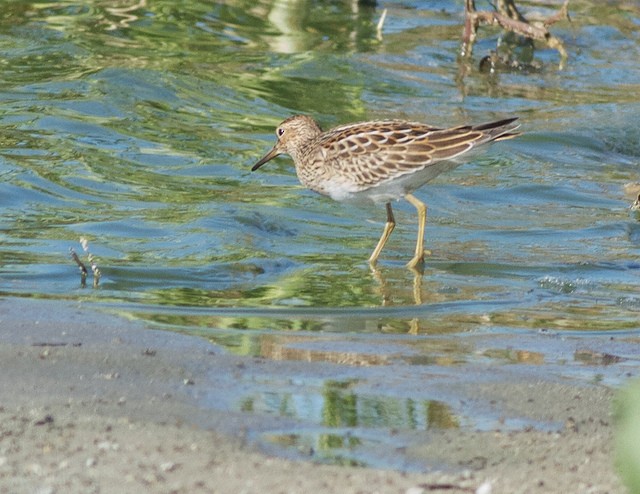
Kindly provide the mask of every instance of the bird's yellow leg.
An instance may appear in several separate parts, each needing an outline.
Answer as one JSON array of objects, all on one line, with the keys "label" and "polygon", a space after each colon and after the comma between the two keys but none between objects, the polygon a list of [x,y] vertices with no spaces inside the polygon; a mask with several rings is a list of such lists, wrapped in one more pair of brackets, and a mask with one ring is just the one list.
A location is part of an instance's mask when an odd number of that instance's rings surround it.
[{"label": "bird's yellow leg", "polygon": [[410,268],[415,268],[424,262],[424,236],[427,214],[427,206],[422,202],[411,194],[406,194],[404,198],[416,208],[418,215],[418,233],[415,252],[414,256],[406,266]]},{"label": "bird's yellow leg", "polygon": [[379,240],[376,246],[369,259],[370,265],[375,265],[380,254],[382,250],[393,230],[395,226],[395,221],[391,205],[391,203],[386,203],[387,219],[382,235]]}]

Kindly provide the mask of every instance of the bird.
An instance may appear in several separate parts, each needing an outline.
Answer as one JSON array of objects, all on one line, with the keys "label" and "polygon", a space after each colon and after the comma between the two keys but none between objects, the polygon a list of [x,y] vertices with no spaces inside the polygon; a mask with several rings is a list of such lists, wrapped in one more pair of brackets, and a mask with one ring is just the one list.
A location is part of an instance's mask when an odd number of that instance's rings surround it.
[{"label": "bird", "polygon": [[387,216],[382,235],[368,260],[371,267],[375,266],[382,251],[396,224],[391,202],[404,198],[416,208],[418,216],[418,233],[414,255],[406,266],[413,270],[424,264],[424,234],[428,207],[412,193],[442,173],[453,169],[470,160],[477,150],[492,142],[509,139],[520,135],[518,116],[476,125],[462,125],[449,128],[441,128],[422,123],[402,120],[379,120],[340,125],[324,132],[312,117],[305,115],[293,115],[280,123],[276,130],[276,142],[272,149],[251,167],[254,172],[278,155],[287,154],[292,158],[299,181],[307,188],[340,202],[385,204]]}]

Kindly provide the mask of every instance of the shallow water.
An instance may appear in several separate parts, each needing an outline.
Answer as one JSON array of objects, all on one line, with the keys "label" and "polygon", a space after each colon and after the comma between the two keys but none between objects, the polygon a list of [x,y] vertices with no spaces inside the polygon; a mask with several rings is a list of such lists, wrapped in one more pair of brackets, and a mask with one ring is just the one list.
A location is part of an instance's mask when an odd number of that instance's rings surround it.
[{"label": "shallow water", "polygon": [[[625,346],[612,348],[620,362],[579,350],[581,338],[636,342],[640,323],[640,216],[628,208],[637,193],[626,185],[640,181],[640,69],[639,8],[635,3],[605,4],[571,2],[572,22],[555,24],[551,31],[565,42],[570,58],[562,71],[557,53],[540,45],[533,55],[539,68],[487,74],[477,71],[478,61],[494,47],[500,32],[484,28],[470,63],[458,59],[462,17],[459,2],[383,2],[376,6],[338,2],[184,3],[142,2],[9,2],[0,21],[0,47],[3,75],[0,85],[0,207],[0,296],[74,300],[145,320],[158,327],[207,337],[231,352],[254,357],[333,363],[353,367],[344,378],[307,371],[299,384],[271,377],[228,391],[223,402],[230,409],[286,416],[322,429],[309,440],[328,459],[386,465],[348,441],[357,425],[381,441],[390,428],[494,427],[495,415],[452,406],[453,398],[422,389],[418,414],[411,403],[422,372],[460,373],[469,365],[523,365],[573,379],[616,385],[637,371],[637,354]],[[385,208],[340,205],[301,188],[288,158],[275,159],[253,174],[248,169],[273,145],[275,125],[299,111],[315,116],[324,127],[356,120],[395,117],[451,125],[520,115],[524,135],[498,144],[470,163],[442,176],[415,194],[430,206],[425,246],[430,250],[423,277],[403,268],[415,245],[415,212],[408,203],[395,205],[398,225],[374,273],[365,262],[383,227]],[[86,262],[80,239],[86,239],[102,275],[98,287],[83,286],[69,247]],[[306,447],[294,424],[272,441],[286,449]],[[352,380],[378,381],[380,388],[353,391]],[[550,15],[555,10],[522,2],[525,11]],[[389,9],[380,39],[374,28],[384,8]],[[466,337],[489,337],[482,349]],[[560,352],[558,341],[574,342]],[[408,382],[389,377],[391,370]]]}]

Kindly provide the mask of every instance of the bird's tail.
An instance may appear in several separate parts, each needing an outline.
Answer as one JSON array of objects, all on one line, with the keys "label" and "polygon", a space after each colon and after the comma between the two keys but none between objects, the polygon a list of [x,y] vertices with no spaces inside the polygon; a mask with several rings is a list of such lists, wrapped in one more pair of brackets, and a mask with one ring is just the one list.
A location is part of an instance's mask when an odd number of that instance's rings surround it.
[{"label": "bird's tail", "polygon": [[486,142],[496,141],[510,139],[515,137],[521,135],[521,132],[516,132],[520,125],[517,121],[518,117],[511,118],[495,121],[474,126],[471,128],[474,130],[483,132],[488,138]]}]

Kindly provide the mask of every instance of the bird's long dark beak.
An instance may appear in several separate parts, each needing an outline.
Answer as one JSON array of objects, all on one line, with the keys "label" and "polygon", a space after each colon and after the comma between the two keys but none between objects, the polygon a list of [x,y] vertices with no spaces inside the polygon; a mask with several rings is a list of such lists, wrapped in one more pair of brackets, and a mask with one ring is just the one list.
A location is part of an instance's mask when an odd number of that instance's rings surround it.
[{"label": "bird's long dark beak", "polygon": [[251,172],[256,170],[269,161],[274,158],[281,154],[281,152],[277,145],[276,145],[262,158],[251,168]]}]

